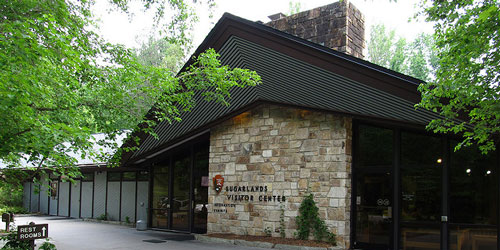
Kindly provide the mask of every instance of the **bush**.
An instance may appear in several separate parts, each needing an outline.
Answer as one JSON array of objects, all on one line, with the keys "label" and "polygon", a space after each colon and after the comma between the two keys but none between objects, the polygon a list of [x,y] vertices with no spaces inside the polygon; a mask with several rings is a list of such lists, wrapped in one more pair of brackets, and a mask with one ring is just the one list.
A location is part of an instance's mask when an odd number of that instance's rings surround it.
[{"label": "bush", "polygon": [[14,206],[2,206],[4,207],[0,207],[0,214],[7,213],[19,214],[23,214],[27,213],[27,211],[24,207]]},{"label": "bush", "polygon": [[100,215],[95,219],[100,220],[107,220],[107,214],[102,214]]},{"label": "bush", "polygon": [[[30,241],[21,241],[17,239],[17,231],[13,230],[6,235],[0,237],[1,240],[6,242],[4,246],[0,249],[5,250],[22,250],[31,249]],[[56,246],[47,239],[39,248],[39,250],[57,250]]]},{"label": "bush", "polygon": [[14,231],[10,231],[7,235],[3,236],[0,237],[1,240],[6,242],[3,248],[1,249],[5,250],[22,250],[31,249],[31,246],[29,241],[19,241],[17,238],[17,231],[12,230]]},{"label": "bush", "polygon": [[23,207],[23,186],[14,185],[6,183],[0,183],[0,213],[4,213],[8,212],[9,213],[26,213],[26,211]]},{"label": "bush", "polygon": [[312,194],[308,194],[310,195],[305,196],[300,206],[299,211],[299,216],[296,217],[297,227],[298,225],[297,234],[298,238],[302,240],[307,240],[312,230],[314,237],[317,241],[326,241],[332,244],[336,244],[335,234],[329,232],[327,227],[324,221],[319,218],[319,210],[314,201]]}]

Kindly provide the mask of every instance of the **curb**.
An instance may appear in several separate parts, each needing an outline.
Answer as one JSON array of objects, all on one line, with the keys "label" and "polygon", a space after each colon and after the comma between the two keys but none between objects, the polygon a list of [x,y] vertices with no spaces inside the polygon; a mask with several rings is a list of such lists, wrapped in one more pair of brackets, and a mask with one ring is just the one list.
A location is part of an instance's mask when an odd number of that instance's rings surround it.
[{"label": "curb", "polygon": [[133,227],[135,227],[135,224],[133,223],[129,223],[118,221],[101,220],[89,218],[83,218],[82,221],[87,222],[91,222],[104,224],[121,225]]},{"label": "curb", "polygon": [[239,240],[239,239],[236,240],[220,238],[215,237],[211,237],[204,235],[195,234],[195,239],[199,241],[213,243],[219,243],[235,245],[241,246],[252,247],[281,249],[292,250],[340,250],[345,249],[339,246],[324,248],[326,247],[318,247],[302,246],[282,244],[276,244],[268,242],[254,241]]}]

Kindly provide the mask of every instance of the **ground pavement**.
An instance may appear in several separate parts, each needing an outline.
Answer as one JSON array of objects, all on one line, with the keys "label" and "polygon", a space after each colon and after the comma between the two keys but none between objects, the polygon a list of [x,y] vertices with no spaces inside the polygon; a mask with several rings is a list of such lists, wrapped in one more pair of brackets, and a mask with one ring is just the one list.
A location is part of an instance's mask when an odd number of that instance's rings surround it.
[{"label": "ground pavement", "polygon": [[[207,249],[219,250],[230,249],[255,250],[263,249],[265,248],[240,247],[226,244],[202,242],[195,240],[193,235],[154,231],[150,230],[146,231],[138,231],[134,228],[128,226],[107,224],[92,222],[86,222],[79,219],[73,219],[64,217],[48,216],[25,216],[27,217],[16,216],[15,221],[16,225],[25,225],[32,221],[38,224],[49,224],[49,236],[51,240],[56,246],[58,250],[70,250],[91,249],[95,250],[106,249],[122,249],[126,250],[130,249],[153,250],[157,249],[182,250]],[[44,242],[41,240],[37,240],[37,246]],[[5,227],[3,223],[0,226]]]}]

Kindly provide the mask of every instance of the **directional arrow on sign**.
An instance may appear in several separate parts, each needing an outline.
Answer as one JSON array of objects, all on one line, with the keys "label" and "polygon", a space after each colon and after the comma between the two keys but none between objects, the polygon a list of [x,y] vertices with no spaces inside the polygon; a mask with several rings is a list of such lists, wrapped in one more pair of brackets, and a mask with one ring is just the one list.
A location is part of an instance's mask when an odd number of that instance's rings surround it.
[{"label": "directional arrow on sign", "polygon": [[47,227],[43,227],[42,230],[42,236],[45,236],[46,228]]}]

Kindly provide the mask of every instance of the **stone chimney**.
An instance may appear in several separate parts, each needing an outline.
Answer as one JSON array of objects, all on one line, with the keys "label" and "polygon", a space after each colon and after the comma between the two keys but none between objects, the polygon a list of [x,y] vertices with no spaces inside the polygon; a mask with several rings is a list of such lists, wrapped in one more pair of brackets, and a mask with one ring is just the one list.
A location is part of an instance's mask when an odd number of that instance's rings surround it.
[{"label": "stone chimney", "polygon": [[362,59],[364,58],[363,51],[365,47],[364,34],[364,15],[352,4],[347,0],[343,0],[328,5],[305,11],[289,16],[280,13],[269,16],[272,21],[265,24],[271,27],[333,49]]}]

